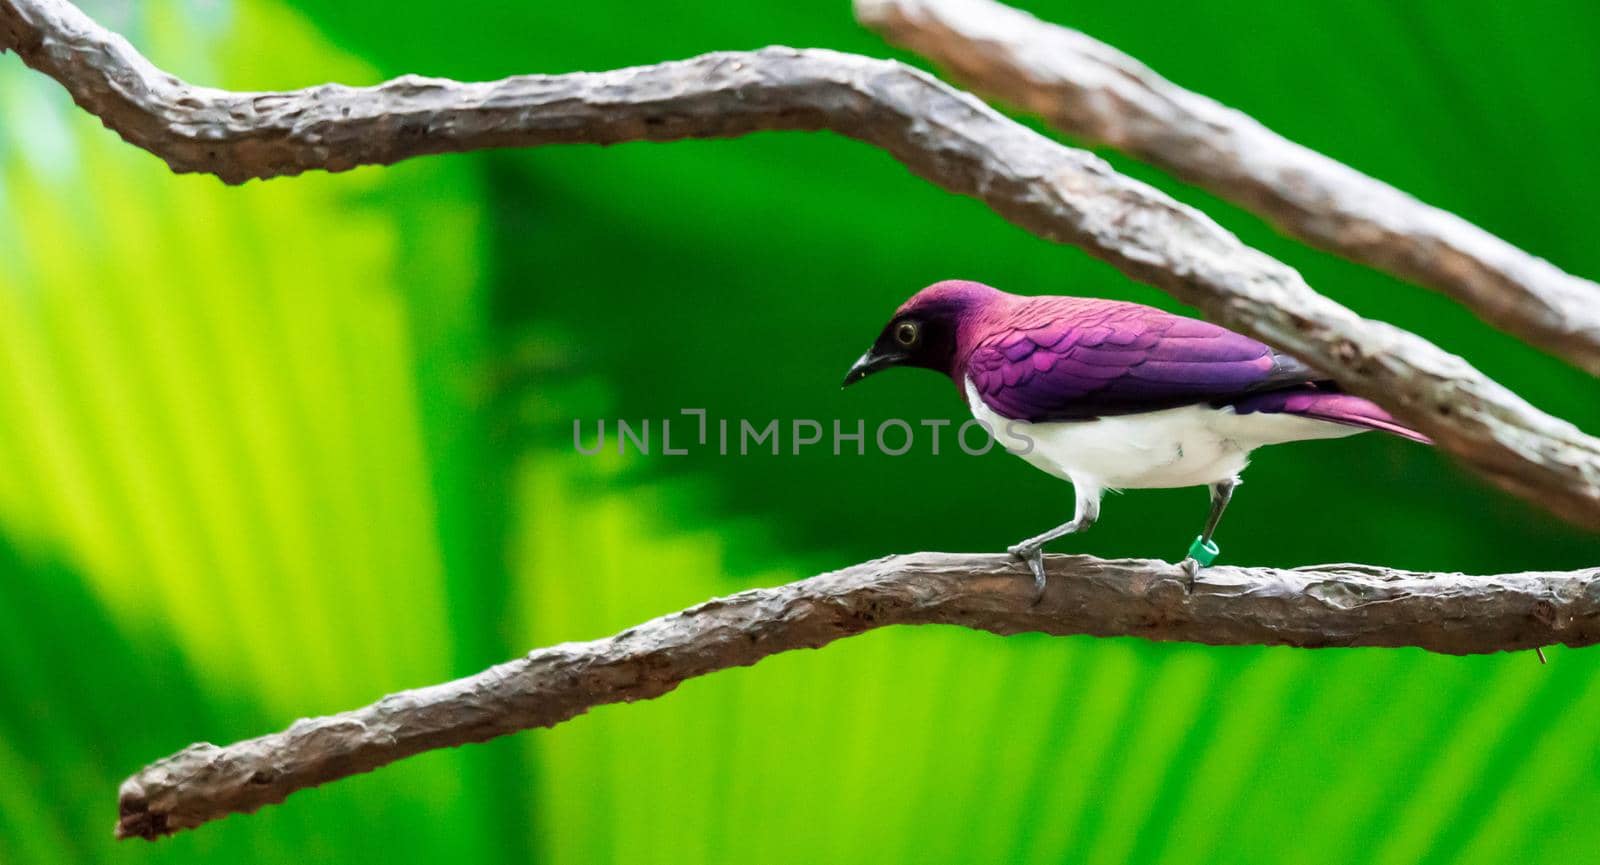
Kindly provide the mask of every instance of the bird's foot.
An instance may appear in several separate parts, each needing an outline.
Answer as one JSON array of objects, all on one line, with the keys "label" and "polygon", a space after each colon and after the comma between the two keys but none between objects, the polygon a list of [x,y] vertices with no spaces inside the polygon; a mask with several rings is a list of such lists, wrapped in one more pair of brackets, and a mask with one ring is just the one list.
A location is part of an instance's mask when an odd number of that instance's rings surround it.
[{"label": "bird's foot", "polygon": [[1183,571],[1186,577],[1186,587],[1192,591],[1195,581],[1202,566],[1197,560],[1192,557],[1187,557],[1178,564],[1179,568]]},{"label": "bird's foot", "polygon": [[1032,604],[1037,605],[1042,599],[1044,593],[1046,582],[1045,572],[1042,557],[1042,545],[1026,542],[1008,547],[1008,553],[1027,564],[1035,579],[1035,596]]},{"label": "bird's foot", "polygon": [[1183,570],[1187,577],[1187,587],[1192,590],[1200,570],[1205,567],[1209,567],[1220,553],[1220,549],[1215,542],[1200,535],[1191,545],[1185,558],[1179,563],[1179,567]]}]

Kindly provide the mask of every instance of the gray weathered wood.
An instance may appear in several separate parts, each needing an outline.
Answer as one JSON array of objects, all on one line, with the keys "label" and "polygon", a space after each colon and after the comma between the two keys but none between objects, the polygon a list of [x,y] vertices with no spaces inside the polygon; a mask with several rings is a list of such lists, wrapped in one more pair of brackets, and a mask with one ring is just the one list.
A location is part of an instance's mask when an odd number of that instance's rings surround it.
[{"label": "gray weathered wood", "polygon": [[[1456,358],[1410,334],[1360,317],[1313,292],[1293,270],[1245,246],[1205,216],[1115,172],[1092,155],[1055,144],[930,77],[895,63],[824,51],[772,48],[601,73],[517,77],[476,85],[410,76],[367,89],[331,85],[281,93],[234,93],[192,86],[162,72],[63,0],[0,0],[0,45],[55,79],[110,127],[180,171],[205,171],[231,182],[490,147],[730,136],[771,129],[835,131],[884,148],[916,173],[954,192],[980,198],[1007,218],[1047,239],[1076,245],[1202,309],[1216,320],[1291,351],[1394,410],[1496,482],[1584,525],[1600,528],[1600,443],[1541,413]],[[1049,590],[1036,606],[1027,569],[1005,557],[921,554],[883,559],[777,588],[750,591],[649,622],[611,638],[548,648],[456,682],[391,695],[370,706],[223,748],[199,744],[141,770],[121,788],[118,835],[151,838],[282,800],[294,791],[376,768],[413,754],[562,722],[598,705],[657,697],[689,678],[893,624],[955,624],[1005,635],[1022,631],[1291,646],[1414,646],[1449,654],[1521,649],[1547,644],[1588,645],[1600,639],[1600,571],[1468,577],[1346,565],[1297,570],[1213,568],[1191,587],[1175,565],[1051,556]]]},{"label": "gray weathered wood", "polygon": [[1053,126],[1087,142],[1109,146],[1143,159],[1264,217],[1292,236],[1447,294],[1465,304],[1486,321],[1593,374],[1600,375],[1600,284],[1565,272],[1453,214],[1428,205],[1387,184],[1286,139],[1246,115],[1169,82],[1133,58],[1078,31],[1050,24],[991,0],[855,0],[858,18],[893,42],[925,56],[946,69],[963,85],[1041,116]]},{"label": "gray weathered wood", "polygon": [[1025,632],[1308,647],[1409,646],[1455,654],[1517,650],[1555,644],[1581,647],[1600,641],[1600,570],[1469,577],[1457,574],[1421,574],[1360,565],[1332,565],[1298,569],[1214,567],[1203,571],[1191,588],[1178,566],[1151,560],[1105,560],[1083,556],[1047,556],[1050,582],[1036,606],[1027,567],[1005,556],[922,553],[881,559],[778,587],[747,591],[655,619],[606,639],[548,647],[455,682],[393,694],[359,710],[297,722],[284,731],[222,747],[198,744],[142,769],[122,785],[117,836],[153,838],[278,802],[298,790],[368,771],[422,751],[477,742],[526,729],[557,725],[599,705],[649,699],[668,693],[684,680],[892,625],[949,624],[1007,635]]},{"label": "gray weathered wood", "polygon": [[[952,192],[978,197],[1006,218],[1046,239],[1075,245],[1199,308],[1211,319],[1292,353],[1412,424],[1495,484],[1578,524],[1600,530],[1600,441],[1535,408],[1460,359],[1401,329],[1363,318],[1312,290],[1295,270],[1243,244],[1203,214],[1115,171],[1092,154],[1060,145],[1017,124],[978,100],[902,64],[821,50],[779,48],[710,54],[688,60],[599,73],[517,76],[493,82],[467,83],[407,76],[367,89],[330,85],[277,93],[235,93],[190,85],[154,67],[119,36],[102,29],[65,0],[0,0],[0,46],[16,50],[26,63],[61,82],[78,102],[131,142],[163,158],[175,171],[208,172],[233,183],[318,169],[336,171],[423,155],[498,147],[732,136],[764,130],[831,130],[882,147],[914,172]],[[1093,293],[1092,287],[1035,286],[1065,293]]]}]

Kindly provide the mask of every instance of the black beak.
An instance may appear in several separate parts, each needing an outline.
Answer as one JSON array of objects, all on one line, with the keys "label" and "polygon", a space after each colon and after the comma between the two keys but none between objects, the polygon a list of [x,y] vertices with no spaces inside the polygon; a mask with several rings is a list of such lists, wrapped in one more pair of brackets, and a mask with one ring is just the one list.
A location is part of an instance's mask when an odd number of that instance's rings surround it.
[{"label": "black beak", "polygon": [[841,388],[847,387],[882,369],[899,364],[906,360],[908,356],[900,353],[877,354],[870,350],[858,359],[849,370],[843,381]]}]

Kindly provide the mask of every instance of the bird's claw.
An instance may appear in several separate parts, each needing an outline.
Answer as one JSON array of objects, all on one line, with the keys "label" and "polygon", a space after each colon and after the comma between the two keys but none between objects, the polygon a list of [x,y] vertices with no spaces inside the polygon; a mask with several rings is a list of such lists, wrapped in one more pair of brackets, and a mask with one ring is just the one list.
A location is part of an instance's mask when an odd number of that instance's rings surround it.
[{"label": "bird's claw", "polygon": [[1205,533],[1195,539],[1188,550],[1185,558],[1179,563],[1179,567],[1183,570],[1187,577],[1186,584],[1188,589],[1192,590],[1199,572],[1204,567],[1209,567],[1215,560],[1220,553],[1220,547]]},{"label": "bird's claw", "polygon": [[1188,588],[1192,589],[1202,566],[1194,557],[1186,557],[1178,565],[1187,577],[1187,584]]},{"label": "bird's claw", "polygon": [[1042,600],[1046,584],[1046,579],[1042,555],[1042,547],[1037,545],[1020,544],[1008,547],[1008,553],[1014,557],[1026,563],[1035,579],[1035,596],[1032,604],[1036,605]]}]

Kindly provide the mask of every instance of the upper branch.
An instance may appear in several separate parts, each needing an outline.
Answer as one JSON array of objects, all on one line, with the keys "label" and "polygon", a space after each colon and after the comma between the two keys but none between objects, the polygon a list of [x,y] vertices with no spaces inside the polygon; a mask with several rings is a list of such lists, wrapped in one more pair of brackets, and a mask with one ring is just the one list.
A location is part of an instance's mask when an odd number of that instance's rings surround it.
[{"label": "upper branch", "polygon": [[1600,285],[1565,272],[1450,213],[1428,205],[1384,183],[1282,137],[1246,115],[1169,82],[1134,59],[1078,31],[1053,25],[991,0],[856,0],[857,17],[889,39],[935,61],[968,86],[1037,114],[1066,133],[1140,157],[1270,220],[1285,232],[1314,245],[1430,287],[1461,301],[1485,320],[1593,374],[1600,375]]},{"label": "upper branch", "polygon": [[1028,569],[1008,557],[926,553],[886,558],[778,587],[746,591],[647,622],[606,639],[548,647],[455,682],[394,694],[356,711],[297,722],[286,730],[221,748],[201,743],[148,766],[122,784],[117,836],[152,838],[278,802],[298,790],[366,771],[424,751],[486,740],[524,729],[553,726],[600,705],[654,698],[693,678],[798,648],[818,648],[835,640],[889,625],[954,624],[1004,635],[1028,632],[1184,640],[1217,645],[1410,646],[1456,654],[1532,648],[1555,643],[1578,647],[1600,641],[1600,570],[1473,577],[1456,574],[1421,574],[1356,565],[1333,565],[1294,570],[1213,567],[1190,587],[1178,566],[1156,561],[1053,556],[1046,559],[1051,581],[1037,605]]},{"label": "upper branch", "polygon": [[831,130],[882,147],[916,173],[949,191],[982,199],[1005,218],[1046,239],[1075,245],[1203,310],[1208,317],[1292,353],[1414,425],[1496,484],[1580,524],[1600,530],[1600,442],[1533,407],[1458,358],[1405,331],[1361,317],[1312,290],[1295,270],[1247,246],[1203,214],[1115,171],[1090,153],[1061,146],[928,75],[897,63],[826,51],[779,48],[710,54],[688,60],[600,73],[514,77],[482,84],[407,76],[368,89],[332,85],[275,93],[236,93],[192,86],[158,70],[121,38],[100,28],[65,0],[0,0],[0,45],[15,49],[26,63],[61,82],[76,100],[128,140],[162,157],[174,170],[210,172],[230,182],[396,161],[424,154],[567,142],[606,143],[741,135],[760,130]]}]

